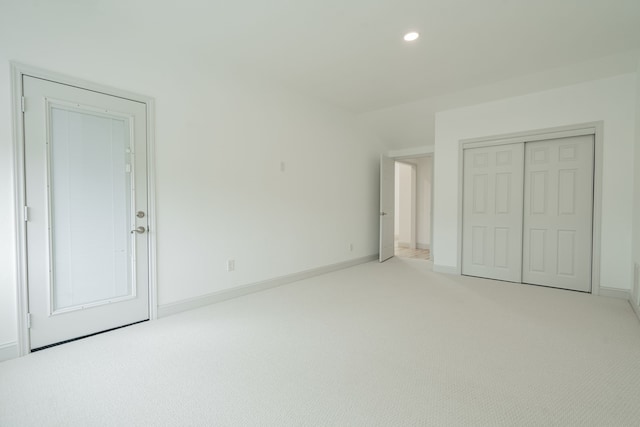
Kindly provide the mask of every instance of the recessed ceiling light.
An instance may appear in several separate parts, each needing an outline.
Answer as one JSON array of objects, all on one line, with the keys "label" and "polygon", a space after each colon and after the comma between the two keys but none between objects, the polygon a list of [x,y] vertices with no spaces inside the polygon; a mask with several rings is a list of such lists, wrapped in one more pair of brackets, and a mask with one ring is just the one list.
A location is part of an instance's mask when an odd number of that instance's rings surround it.
[{"label": "recessed ceiling light", "polygon": [[404,40],[407,41],[414,41],[419,38],[419,33],[415,32],[410,32],[404,35]]}]

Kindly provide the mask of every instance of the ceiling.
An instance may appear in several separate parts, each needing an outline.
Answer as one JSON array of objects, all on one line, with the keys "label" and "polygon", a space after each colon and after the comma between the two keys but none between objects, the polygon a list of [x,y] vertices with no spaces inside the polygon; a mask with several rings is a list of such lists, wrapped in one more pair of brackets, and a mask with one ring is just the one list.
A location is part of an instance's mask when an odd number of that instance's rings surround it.
[{"label": "ceiling", "polygon": [[[223,63],[231,63],[304,94],[319,98],[358,113],[366,112],[493,83],[579,62],[640,48],[640,0],[223,0],[182,0],[178,3],[153,0],[54,0],[30,0],[29,19],[56,17],[47,24],[60,31],[83,31],[97,43],[126,43],[132,40],[148,54],[166,55],[168,59],[176,52],[202,67],[215,67]],[[409,30],[420,31],[421,37],[417,42],[405,43],[401,37]]]}]

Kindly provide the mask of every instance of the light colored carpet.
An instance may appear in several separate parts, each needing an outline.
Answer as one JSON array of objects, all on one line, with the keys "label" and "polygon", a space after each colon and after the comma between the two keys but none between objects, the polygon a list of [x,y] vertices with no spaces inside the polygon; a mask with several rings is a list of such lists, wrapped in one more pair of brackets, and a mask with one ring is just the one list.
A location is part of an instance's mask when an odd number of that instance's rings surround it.
[{"label": "light colored carpet", "polygon": [[20,359],[0,363],[0,426],[453,426],[638,426],[640,422],[640,325],[626,301],[545,288],[438,274],[428,271],[429,262],[395,258],[383,264],[370,263],[39,352]]}]

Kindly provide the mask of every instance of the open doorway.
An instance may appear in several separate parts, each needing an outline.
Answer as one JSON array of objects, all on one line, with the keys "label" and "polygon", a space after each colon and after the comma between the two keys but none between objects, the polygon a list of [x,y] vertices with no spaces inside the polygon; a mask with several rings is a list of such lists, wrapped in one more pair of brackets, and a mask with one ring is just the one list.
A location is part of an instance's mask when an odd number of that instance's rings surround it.
[{"label": "open doorway", "polygon": [[427,260],[431,260],[432,222],[432,195],[433,155],[399,160],[395,161],[395,196],[394,253],[399,257]]}]

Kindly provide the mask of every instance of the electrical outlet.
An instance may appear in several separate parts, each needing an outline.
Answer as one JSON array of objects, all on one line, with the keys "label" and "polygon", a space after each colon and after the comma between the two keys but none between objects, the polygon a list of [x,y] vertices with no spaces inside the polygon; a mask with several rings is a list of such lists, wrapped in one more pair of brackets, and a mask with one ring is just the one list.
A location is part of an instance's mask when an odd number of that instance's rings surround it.
[{"label": "electrical outlet", "polygon": [[235,260],[231,259],[230,258],[227,262],[227,271],[230,272],[235,270]]}]

